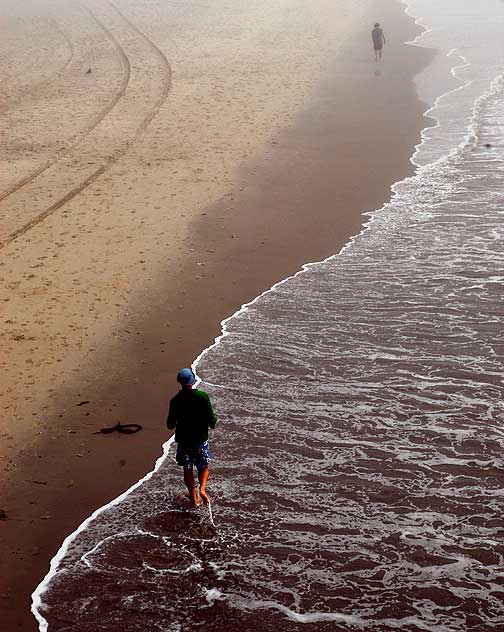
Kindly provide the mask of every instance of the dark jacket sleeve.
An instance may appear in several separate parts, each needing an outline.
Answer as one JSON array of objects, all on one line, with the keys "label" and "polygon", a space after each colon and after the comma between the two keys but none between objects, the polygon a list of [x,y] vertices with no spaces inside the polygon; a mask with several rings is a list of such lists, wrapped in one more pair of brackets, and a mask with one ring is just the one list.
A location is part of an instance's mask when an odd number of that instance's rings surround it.
[{"label": "dark jacket sleeve", "polygon": [[174,429],[176,426],[178,419],[178,415],[176,409],[177,408],[175,403],[173,399],[170,402],[168,415],[166,423],[168,429]]},{"label": "dark jacket sleeve", "polygon": [[208,421],[207,422],[209,427],[213,429],[216,427],[217,422],[217,418],[213,409],[209,396],[205,392],[205,399],[207,406],[207,417]]}]

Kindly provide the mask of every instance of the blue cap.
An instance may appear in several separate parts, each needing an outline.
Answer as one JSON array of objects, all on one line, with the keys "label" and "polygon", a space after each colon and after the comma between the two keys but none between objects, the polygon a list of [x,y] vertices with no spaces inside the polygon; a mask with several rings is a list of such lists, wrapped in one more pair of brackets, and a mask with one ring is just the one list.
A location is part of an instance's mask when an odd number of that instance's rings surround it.
[{"label": "blue cap", "polygon": [[195,383],[196,378],[193,372],[190,368],[183,368],[178,372],[177,377],[177,381],[183,386],[187,385],[191,385]]}]

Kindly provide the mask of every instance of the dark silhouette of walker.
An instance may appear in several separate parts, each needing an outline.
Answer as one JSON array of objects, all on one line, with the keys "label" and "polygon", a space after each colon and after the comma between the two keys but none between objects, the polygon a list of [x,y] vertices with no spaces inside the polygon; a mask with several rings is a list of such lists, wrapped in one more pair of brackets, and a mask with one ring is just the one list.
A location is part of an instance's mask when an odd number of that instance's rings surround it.
[{"label": "dark silhouette of walker", "polygon": [[375,23],[371,34],[375,53],[375,60],[379,62],[382,58],[383,47],[386,42],[384,34],[379,22]]}]

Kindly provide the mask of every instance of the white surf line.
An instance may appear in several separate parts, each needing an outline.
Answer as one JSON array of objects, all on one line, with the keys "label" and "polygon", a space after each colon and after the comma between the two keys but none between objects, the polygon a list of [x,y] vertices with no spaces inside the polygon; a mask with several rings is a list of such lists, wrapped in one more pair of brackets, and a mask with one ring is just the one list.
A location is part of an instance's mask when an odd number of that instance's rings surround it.
[{"label": "white surf line", "polygon": [[216,526],[214,522],[213,517],[210,499],[207,506],[208,508],[209,518],[211,523],[214,528],[216,528]]},{"label": "white surf line", "polygon": [[[436,121],[436,125],[432,126],[428,126],[422,130],[420,142],[415,146],[415,150],[411,158],[412,165],[419,166],[415,161],[416,156],[420,153],[421,147],[428,143],[430,139],[425,135],[429,130],[433,130],[441,127],[441,120],[434,115],[433,111],[439,107],[441,100],[451,94],[469,87],[474,82],[471,80],[463,81],[457,77],[457,71],[470,67],[473,64],[467,60],[464,56],[457,52],[457,48],[452,48],[445,56],[450,57],[456,54],[462,63],[451,68],[450,72],[453,77],[462,84],[443,93],[436,98],[433,105],[422,114]],[[406,44],[420,48],[425,48],[420,41],[425,35],[433,31],[435,28],[429,28],[424,22],[424,18],[414,15],[410,0],[399,0],[405,6],[404,13],[414,20],[416,25],[424,29],[415,39],[405,42]]]},{"label": "white surf line", "polygon": [[[421,148],[431,140],[425,134],[430,130],[438,129],[441,125],[441,120],[433,113],[440,105],[442,100],[450,95],[467,88],[473,84],[474,80],[464,80],[458,77],[458,72],[474,65],[463,55],[453,48],[444,56],[451,57],[455,55],[463,62],[451,68],[450,73],[456,81],[461,84],[443,93],[436,98],[433,105],[424,112],[422,116],[427,116],[436,121],[436,126],[426,126],[421,133],[421,141],[415,146],[415,150],[410,160],[414,166],[420,169],[434,165],[456,154],[467,147],[474,147],[479,139],[477,133],[477,115],[485,101],[493,96],[501,90],[504,78],[504,74],[499,74],[490,81],[488,89],[475,100],[471,106],[469,123],[466,129],[466,134],[459,144],[451,149],[448,154],[427,165],[418,165],[415,161],[416,156],[420,153]],[[424,23],[425,18],[414,15],[410,0],[399,0],[405,7],[405,14],[414,19],[416,25],[424,29],[415,39],[405,42],[408,45],[425,48],[421,43],[421,39],[427,34],[435,30]]]},{"label": "white surf line", "polygon": [[[39,632],[48,632],[48,623],[40,611],[43,605],[42,596],[47,589],[50,581],[57,573],[59,564],[66,554],[69,546],[79,533],[83,531],[95,518],[109,508],[115,506],[146,481],[158,470],[168,455],[169,449],[174,441],[174,435],[168,441],[163,444],[163,453],[157,460],[153,470],[116,498],[97,510],[89,517],[72,533],[65,539],[62,545],[50,563],[50,569],[42,581],[32,594],[32,601],[31,610],[39,625]],[[222,334],[215,338],[214,343],[202,351],[192,363],[191,368],[197,377],[196,386],[202,381],[197,375],[197,367],[202,358],[211,350],[217,346],[223,338],[230,334],[226,325],[233,319],[247,311],[250,306],[288,281],[302,274],[314,266],[319,266],[340,256],[364,233],[369,229],[375,217],[391,203],[387,202],[378,209],[366,214],[371,218],[362,224],[363,228],[359,233],[351,237],[345,245],[336,253],[320,261],[306,263],[294,274],[276,283],[249,302],[244,304],[235,313],[220,322]],[[391,190],[393,194],[391,199],[397,195],[394,186],[405,180],[401,180],[392,185]],[[213,524],[213,517],[209,508],[209,513]],[[410,161],[413,165],[413,154]],[[409,42],[404,43],[414,45]]]},{"label": "white surf line", "polygon": [[[392,629],[400,629],[405,627],[414,625],[422,630],[427,631],[439,630],[438,626],[432,627],[417,617],[412,616],[401,619],[384,619],[380,620],[372,619],[364,619],[357,616],[334,612],[313,612],[299,613],[281,604],[271,600],[248,600],[236,597],[229,599],[229,603],[234,606],[245,610],[268,609],[275,609],[283,613],[290,619],[297,623],[304,624],[315,623],[327,621],[341,622],[364,629],[378,625],[387,625]],[[226,594],[220,593],[218,599],[227,599]]]},{"label": "white surf line", "polygon": [[[119,504],[122,500],[146,481],[150,479],[163,463],[169,452],[169,450],[174,441],[174,435],[162,445],[163,453],[157,460],[153,469],[141,479],[120,495],[105,505],[95,511],[72,533],[66,537],[62,545],[50,563],[50,569],[42,581],[32,594],[32,601],[31,610],[39,625],[40,632],[46,632],[48,628],[48,623],[40,611],[43,604],[42,597],[47,588],[50,581],[58,572],[58,567],[60,562],[64,557],[70,545],[80,532],[81,532],[99,515],[109,508]],[[97,548],[102,541],[100,541],[93,549],[84,554],[80,559],[87,563],[86,556],[92,553],[93,550]]]},{"label": "white surf line", "polygon": [[[420,143],[415,146],[415,151],[412,157],[412,162],[415,166],[419,166],[415,161],[416,156],[420,153],[421,148],[431,140],[426,134],[429,130],[433,130],[441,127],[441,120],[435,116],[434,111],[440,107],[443,99],[452,94],[464,90],[472,85],[475,81],[470,79],[466,80],[461,79],[458,75],[458,72],[474,65],[466,57],[459,52],[457,48],[452,48],[445,55],[447,58],[455,55],[462,63],[451,68],[450,73],[456,81],[460,82],[460,85],[453,88],[438,96],[435,100],[433,106],[426,110],[423,115],[427,116],[436,121],[436,125],[427,127],[422,130]],[[495,90],[495,84],[502,75],[498,75],[490,82],[488,90],[481,95],[472,105],[471,110],[471,115],[466,135],[457,146],[453,148],[445,158],[453,155],[466,147],[476,144],[478,139],[475,128],[475,122],[478,110],[481,105],[487,98],[491,97]],[[425,24],[422,17],[416,17],[413,13],[410,4],[410,0],[400,0],[405,6],[405,13],[409,16],[414,19],[416,24],[424,29],[424,32],[419,35],[413,40],[406,42],[407,44],[422,48],[421,39],[430,32],[434,31],[434,28],[428,28]]]}]

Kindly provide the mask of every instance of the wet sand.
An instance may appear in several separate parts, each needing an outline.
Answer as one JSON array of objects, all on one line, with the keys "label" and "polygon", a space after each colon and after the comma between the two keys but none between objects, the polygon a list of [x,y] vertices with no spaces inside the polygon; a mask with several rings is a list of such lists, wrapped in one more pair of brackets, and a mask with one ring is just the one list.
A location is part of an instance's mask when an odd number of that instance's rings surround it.
[{"label": "wet sand", "polygon": [[[0,50],[3,59],[12,59],[1,84],[1,103],[7,105],[8,125],[1,131],[7,150],[3,158],[0,203],[3,218],[0,255],[2,339],[1,499],[7,519],[0,522],[0,612],[7,629],[35,630],[28,599],[62,541],[92,510],[117,495],[150,469],[167,434],[164,421],[168,399],[177,388],[172,377],[219,334],[219,322],[271,284],[295,272],[304,262],[318,260],[336,251],[361,228],[361,213],[378,207],[388,198],[390,185],[412,171],[408,159],[425,123],[411,78],[430,59],[430,52],[399,44],[417,31],[398,3],[382,0],[372,3],[320,3],[317,12],[291,0],[263,14],[262,22],[242,4],[223,3],[224,14],[182,3],[169,8],[156,3],[138,7],[124,0],[120,15],[106,3],[90,2],[87,23],[72,5],[63,12],[58,2],[47,2],[46,27],[63,34],[38,56],[35,37],[31,55],[7,57],[21,34],[40,33],[40,23],[28,9]],[[368,30],[378,13],[389,40],[381,66],[374,64]],[[143,431],[132,436],[92,434],[118,420],[143,424]],[[64,88],[70,80],[81,88],[71,96]]]}]

